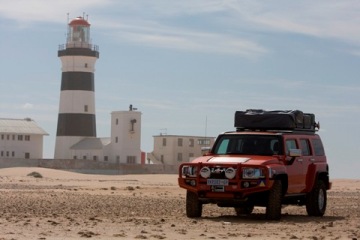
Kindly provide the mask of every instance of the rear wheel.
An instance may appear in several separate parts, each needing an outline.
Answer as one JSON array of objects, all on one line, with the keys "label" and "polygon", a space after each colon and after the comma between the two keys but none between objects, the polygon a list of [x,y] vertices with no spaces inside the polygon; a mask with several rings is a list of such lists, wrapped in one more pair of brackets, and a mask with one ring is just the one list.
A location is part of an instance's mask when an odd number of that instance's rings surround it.
[{"label": "rear wheel", "polygon": [[326,187],[324,181],[320,180],[318,180],[315,184],[315,185],[312,191],[307,195],[306,202],[306,209],[309,216],[323,216],[324,214],[326,209],[327,199]]},{"label": "rear wheel", "polygon": [[200,202],[196,193],[189,191],[187,191],[186,198],[186,213],[187,217],[192,218],[201,217],[202,211],[202,203]]},{"label": "rear wheel", "polygon": [[279,220],[281,217],[282,194],[282,182],[279,180],[275,180],[272,188],[269,193],[268,198],[266,209],[266,218],[270,220]]}]

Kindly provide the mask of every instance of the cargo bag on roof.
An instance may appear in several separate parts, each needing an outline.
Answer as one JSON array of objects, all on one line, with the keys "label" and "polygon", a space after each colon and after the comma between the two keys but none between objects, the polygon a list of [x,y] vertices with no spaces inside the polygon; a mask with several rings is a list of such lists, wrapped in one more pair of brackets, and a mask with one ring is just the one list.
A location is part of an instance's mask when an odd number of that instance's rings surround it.
[{"label": "cargo bag on roof", "polygon": [[234,122],[235,126],[238,130],[245,129],[273,130],[294,130],[311,131],[315,131],[315,115],[308,113],[303,113],[302,111],[296,110],[273,111],[269,111],[253,109],[251,109],[244,111],[235,111],[235,120]]}]

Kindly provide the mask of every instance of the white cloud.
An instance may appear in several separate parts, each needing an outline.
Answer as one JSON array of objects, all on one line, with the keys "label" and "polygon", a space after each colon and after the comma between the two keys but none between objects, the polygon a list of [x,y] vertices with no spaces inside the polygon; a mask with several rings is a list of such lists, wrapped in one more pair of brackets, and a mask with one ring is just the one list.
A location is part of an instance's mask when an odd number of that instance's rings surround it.
[{"label": "white cloud", "polygon": [[0,14],[2,17],[17,21],[22,24],[30,24],[34,21],[39,22],[64,22],[64,17],[65,19],[67,13],[70,13],[70,16],[75,17],[82,13],[88,9],[95,9],[96,7],[107,6],[110,2],[110,0],[79,0],[75,1],[69,0],[55,0],[51,1],[43,0],[14,0],[10,1],[4,0],[0,0]]},{"label": "white cloud", "polygon": [[34,105],[30,103],[26,103],[21,107],[24,109],[33,109],[34,107]]}]

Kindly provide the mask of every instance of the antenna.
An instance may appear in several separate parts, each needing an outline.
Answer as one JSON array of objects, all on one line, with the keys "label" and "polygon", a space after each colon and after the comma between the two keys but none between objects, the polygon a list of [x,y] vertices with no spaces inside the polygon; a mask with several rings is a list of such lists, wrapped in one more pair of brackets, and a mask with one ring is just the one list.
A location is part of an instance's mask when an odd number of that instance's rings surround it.
[{"label": "antenna", "polygon": [[206,115],[205,124],[205,142],[206,144],[207,134],[207,117]]}]

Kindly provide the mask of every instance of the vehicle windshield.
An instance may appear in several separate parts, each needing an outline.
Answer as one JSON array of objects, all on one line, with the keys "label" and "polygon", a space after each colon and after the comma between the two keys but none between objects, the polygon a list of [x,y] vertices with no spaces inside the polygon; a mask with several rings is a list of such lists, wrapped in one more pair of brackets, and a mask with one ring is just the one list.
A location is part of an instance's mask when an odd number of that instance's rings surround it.
[{"label": "vehicle windshield", "polygon": [[279,136],[259,135],[241,135],[222,135],[216,142],[216,144],[213,149],[213,153],[222,155],[223,154],[230,154],[253,155],[263,155],[265,156],[282,154],[282,148],[280,138]]}]

